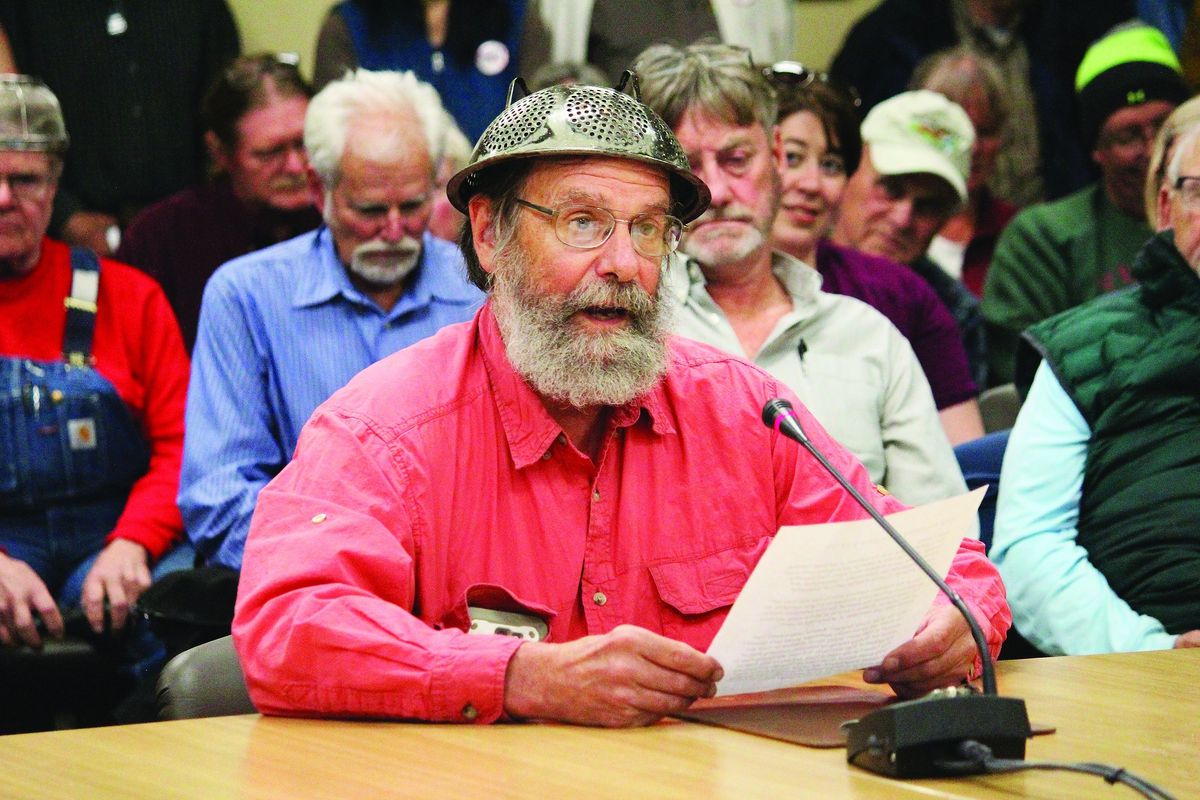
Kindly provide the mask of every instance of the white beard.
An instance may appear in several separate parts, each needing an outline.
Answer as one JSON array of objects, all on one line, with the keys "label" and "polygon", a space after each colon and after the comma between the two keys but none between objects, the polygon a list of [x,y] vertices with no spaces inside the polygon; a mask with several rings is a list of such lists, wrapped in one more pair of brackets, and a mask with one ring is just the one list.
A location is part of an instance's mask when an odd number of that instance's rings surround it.
[{"label": "white beard", "polygon": [[[544,295],[526,281],[528,258],[514,242],[496,255],[496,267],[493,273],[493,305],[510,363],[534,389],[545,397],[577,408],[623,405],[648,392],[661,380],[669,365],[667,342],[672,308],[662,297],[662,281],[654,298],[634,283],[592,283],[564,295]],[[629,312],[625,326],[610,332],[592,333],[579,330],[572,318],[580,309],[596,306],[621,306]]]},{"label": "white beard", "polygon": [[361,244],[353,251],[349,270],[363,280],[373,285],[382,286],[393,286],[405,279],[418,264],[421,252],[421,241],[412,237],[406,236],[401,241],[394,243],[372,241]]}]

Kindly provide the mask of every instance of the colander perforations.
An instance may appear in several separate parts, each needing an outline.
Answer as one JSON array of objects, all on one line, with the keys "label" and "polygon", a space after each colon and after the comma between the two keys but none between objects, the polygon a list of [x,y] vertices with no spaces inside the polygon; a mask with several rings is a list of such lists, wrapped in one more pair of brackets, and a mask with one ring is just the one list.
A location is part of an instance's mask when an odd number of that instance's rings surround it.
[{"label": "colander perforations", "polygon": [[556,104],[554,96],[549,93],[535,93],[524,98],[510,106],[489,126],[487,138],[482,144],[481,153],[504,152],[515,148],[524,143],[543,127],[548,116]]},{"label": "colander perforations", "polygon": [[645,141],[648,127],[644,111],[627,95],[583,89],[574,92],[567,98],[564,111],[568,124],[574,131],[619,149],[631,148]]}]

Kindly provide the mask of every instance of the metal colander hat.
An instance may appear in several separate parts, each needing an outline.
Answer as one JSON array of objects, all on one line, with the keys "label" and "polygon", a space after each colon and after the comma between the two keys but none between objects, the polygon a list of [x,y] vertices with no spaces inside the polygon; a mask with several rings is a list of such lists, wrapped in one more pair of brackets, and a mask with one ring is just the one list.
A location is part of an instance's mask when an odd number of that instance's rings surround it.
[{"label": "metal colander hat", "polygon": [[[697,218],[708,206],[711,196],[706,184],[690,170],[687,158],[672,131],[657,114],[639,101],[637,77],[628,71],[617,89],[583,85],[555,85],[513,101],[514,90],[525,85],[518,77],[510,88],[508,105],[483,133],[475,147],[469,165],[452,177],[447,186],[447,195],[454,206],[466,214],[468,201],[487,180],[486,171],[497,164],[521,158],[553,156],[604,156],[628,159],[660,167],[671,177],[672,195],[679,216],[685,223]],[[621,91],[631,77],[635,97]]]},{"label": "metal colander hat", "polygon": [[38,79],[22,75],[0,75],[0,149],[41,151],[59,154],[65,152],[69,141],[59,103],[52,91]]}]

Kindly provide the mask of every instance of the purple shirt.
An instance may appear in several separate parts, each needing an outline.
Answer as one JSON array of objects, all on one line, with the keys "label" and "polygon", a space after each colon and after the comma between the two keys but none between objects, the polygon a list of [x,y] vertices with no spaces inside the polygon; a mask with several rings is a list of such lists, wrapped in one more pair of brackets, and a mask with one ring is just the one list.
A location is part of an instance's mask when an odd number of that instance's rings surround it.
[{"label": "purple shirt", "polygon": [[239,256],[258,250],[316,228],[322,220],[313,207],[292,212],[270,211],[252,212],[237,199],[227,178],[221,177],[208,185],[179,192],[142,211],[125,231],[117,258],[148,273],[160,283],[177,318],[189,353],[194,347],[202,294],[208,279],[219,266]]},{"label": "purple shirt", "polygon": [[926,375],[939,410],[964,402],[976,396],[979,391],[970,376],[967,356],[954,318],[930,285],[905,265],[821,240],[817,246],[816,266],[823,279],[823,291],[854,297],[870,305],[886,316],[909,341]]}]

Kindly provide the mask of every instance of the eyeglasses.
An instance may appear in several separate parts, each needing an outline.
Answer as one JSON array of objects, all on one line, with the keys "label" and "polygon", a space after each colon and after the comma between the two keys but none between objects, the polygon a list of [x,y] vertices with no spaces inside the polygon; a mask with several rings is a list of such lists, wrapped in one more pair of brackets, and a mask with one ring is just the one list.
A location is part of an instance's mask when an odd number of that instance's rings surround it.
[{"label": "eyeglasses", "polygon": [[48,174],[28,173],[11,173],[9,174],[0,174],[0,184],[7,184],[10,193],[14,199],[20,202],[39,202],[45,199],[54,180],[53,176]]},{"label": "eyeglasses", "polygon": [[799,61],[784,60],[763,68],[761,71],[764,77],[775,85],[796,88],[804,88],[815,82],[819,82],[847,95],[855,109],[861,107],[862,101],[855,87],[832,78],[828,73],[811,70]]},{"label": "eyeglasses", "polygon": [[1200,212],[1200,176],[1180,176],[1175,181],[1173,187],[1185,209],[1194,212]]},{"label": "eyeglasses", "polygon": [[565,245],[579,249],[593,249],[602,246],[611,236],[618,222],[628,223],[634,250],[649,258],[662,258],[676,250],[684,229],[683,223],[676,217],[658,212],[641,214],[627,220],[617,218],[607,209],[579,204],[567,204],[554,209],[532,203],[517,197],[516,203],[552,218],[557,238]]}]

